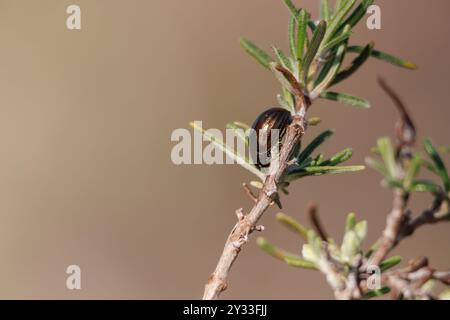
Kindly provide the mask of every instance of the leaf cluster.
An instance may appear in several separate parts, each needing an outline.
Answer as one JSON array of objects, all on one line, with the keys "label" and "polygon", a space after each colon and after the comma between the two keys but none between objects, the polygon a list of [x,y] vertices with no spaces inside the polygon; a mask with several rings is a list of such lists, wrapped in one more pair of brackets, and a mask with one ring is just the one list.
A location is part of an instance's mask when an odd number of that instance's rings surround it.
[{"label": "leaf cluster", "polygon": [[[345,231],[340,245],[331,237],[326,239],[327,247],[323,248],[324,240],[317,234],[315,230],[307,228],[294,218],[283,213],[279,213],[276,218],[281,224],[301,237],[303,243],[301,252],[297,253],[291,253],[277,247],[264,238],[258,238],[257,243],[265,252],[293,267],[312,270],[317,270],[327,273],[329,266],[329,258],[333,260],[339,269],[339,273],[337,281],[345,279],[348,275],[355,260],[359,256],[369,257],[372,251],[370,248],[366,253],[363,249],[363,242],[366,237],[368,225],[366,221],[357,221],[354,213],[350,213],[347,217]],[[387,259],[380,264],[380,270],[382,273],[399,264],[403,260],[398,255]],[[389,288],[381,288],[380,290],[370,291],[366,294],[364,298],[368,299],[380,296],[389,293]]]},{"label": "leaf cluster", "polygon": [[[276,46],[272,46],[273,56],[268,53],[249,40],[244,38],[239,39],[242,47],[265,68],[272,71],[282,86],[282,92],[278,97],[278,101],[281,106],[294,113],[295,95],[290,84],[289,78],[295,78],[300,85],[304,95],[311,100],[319,98],[335,101],[357,107],[366,108],[370,107],[370,103],[365,99],[344,93],[335,92],[329,89],[347,79],[360,69],[370,57],[376,58],[397,66],[409,69],[414,69],[418,67],[413,63],[375,49],[375,44],[371,42],[365,45],[349,45],[354,28],[363,18],[369,6],[373,4],[375,0],[348,0],[336,1],[336,6],[332,8],[329,0],[320,0],[320,7],[321,16],[319,21],[311,20],[311,14],[304,8],[299,9],[289,0],[283,0],[291,15],[288,28],[289,54],[284,53],[281,49]],[[344,58],[349,54],[357,54],[348,66],[344,66]]]},{"label": "leaf cluster", "polygon": [[[383,179],[382,184],[389,188],[398,189],[408,194],[414,192],[426,192],[448,200],[450,189],[450,182],[448,170],[442,158],[441,150],[445,148],[436,148],[429,138],[424,139],[423,144],[424,153],[414,150],[409,159],[400,163],[397,161],[395,151],[391,141],[389,137],[383,137],[378,140],[377,147],[373,149],[373,152],[378,155],[380,159],[370,157],[366,159],[366,164],[379,172],[383,175]],[[425,179],[421,178],[420,174],[422,170],[426,170],[432,173],[435,179]]]}]

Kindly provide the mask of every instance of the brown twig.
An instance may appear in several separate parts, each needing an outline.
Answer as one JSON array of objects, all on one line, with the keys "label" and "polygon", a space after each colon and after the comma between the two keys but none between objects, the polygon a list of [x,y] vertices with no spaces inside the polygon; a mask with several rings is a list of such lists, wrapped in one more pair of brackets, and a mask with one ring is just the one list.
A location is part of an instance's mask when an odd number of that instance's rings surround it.
[{"label": "brown twig", "polygon": [[428,209],[422,212],[420,215],[413,219],[409,219],[404,225],[402,229],[397,238],[397,242],[398,242],[407,237],[412,235],[416,230],[422,226],[429,224],[434,224],[442,222],[450,222],[450,213],[449,204],[448,200],[437,197],[434,202],[432,206]]},{"label": "brown twig", "polygon": [[[410,220],[407,206],[409,198],[409,194],[401,189],[395,189],[394,194],[393,207],[387,218],[386,226],[384,230],[378,246],[368,264],[378,265],[382,262],[389,252],[397,245],[400,240],[400,234],[404,231],[406,223]],[[400,119],[397,125],[397,135],[398,141],[396,162],[397,176],[404,176],[404,158],[410,157],[409,147],[414,145],[416,137],[416,129],[411,117],[404,104],[397,93],[380,77],[378,81],[381,87],[385,92],[393,101],[400,114]]]},{"label": "brown twig", "polygon": [[307,215],[313,226],[316,231],[323,241],[328,241],[328,235],[324,228],[322,223],[318,214],[318,208],[316,204],[314,203],[309,203],[306,210]]},{"label": "brown twig", "polygon": [[399,233],[402,228],[402,225],[405,220],[405,215],[407,206],[408,198],[408,194],[405,194],[402,190],[396,189],[394,192],[393,208],[387,218],[386,225],[379,243],[379,247],[375,251],[372,256],[367,265],[378,265],[384,260],[387,255],[394,247],[398,243],[397,239]]},{"label": "brown twig", "polygon": [[244,190],[251,200],[255,203],[258,201],[258,197],[257,197],[246,183],[243,183],[243,186]]},{"label": "brown twig", "polygon": [[414,145],[415,143],[417,131],[413,121],[405,105],[397,93],[387,84],[385,80],[379,77],[378,82],[381,87],[384,91],[393,101],[396,107],[400,114],[400,118],[396,126],[396,133],[399,144],[397,148],[397,156],[400,156],[400,153],[409,147]]},{"label": "brown twig", "polygon": [[450,277],[450,272],[440,272],[429,267],[428,259],[424,257],[411,261],[407,267],[398,270],[387,272],[383,275],[383,281],[390,287],[395,298],[398,298],[400,295],[407,299],[412,299],[417,298],[426,300],[435,299],[432,295],[424,291],[422,288],[425,283],[432,279],[440,281],[445,284],[448,284],[448,277]]},{"label": "brown twig", "polygon": [[278,157],[274,157],[271,162],[268,173],[263,188],[260,192],[256,202],[250,212],[246,215],[241,215],[227,239],[222,253],[214,271],[210,276],[205,286],[203,300],[209,300],[218,299],[219,295],[227,288],[227,279],[232,266],[241,250],[248,240],[249,234],[254,230],[257,223],[272,202],[279,202],[278,191],[278,184],[288,165],[292,152],[304,134],[306,129],[305,113],[309,105],[309,100],[305,98],[301,92],[298,92],[296,98],[296,106],[297,114],[293,117],[293,121],[288,128],[280,151]]}]

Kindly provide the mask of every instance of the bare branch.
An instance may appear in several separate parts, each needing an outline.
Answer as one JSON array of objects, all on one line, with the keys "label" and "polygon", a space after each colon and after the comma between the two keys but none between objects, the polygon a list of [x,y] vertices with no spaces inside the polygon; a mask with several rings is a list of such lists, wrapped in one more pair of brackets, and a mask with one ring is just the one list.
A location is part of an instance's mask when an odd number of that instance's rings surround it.
[{"label": "bare branch", "polygon": [[422,287],[425,283],[431,279],[435,279],[436,272],[428,266],[428,259],[424,257],[411,261],[407,267],[397,270],[385,273],[383,276],[383,281],[391,288],[395,298],[402,296],[407,299],[414,299],[416,298],[426,300],[435,299],[432,295],[424,291]]},{"label": "bare branch", "polygon": [[397,239],[403,223],[405,221],[405,217],[408,199],[408,195],[401,190],[397,188],[394,192],[393,208],[387,218],[386,226],[383,232],[383,234],[380,240],[380,244],[372,256],[367,265],[378,265],[385,259],[387,255],[394,247],[398,243]]}]

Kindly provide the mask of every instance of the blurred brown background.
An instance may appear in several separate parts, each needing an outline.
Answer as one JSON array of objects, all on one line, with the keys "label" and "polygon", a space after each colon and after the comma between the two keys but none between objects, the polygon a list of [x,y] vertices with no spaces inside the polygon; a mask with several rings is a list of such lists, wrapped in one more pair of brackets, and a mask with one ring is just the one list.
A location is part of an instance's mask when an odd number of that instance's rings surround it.
[{"label": "blurred brown background", "polygon": [[[150,298],[200,298],[205,280],[214,268],[227,235],[236,219],[234,212],[239,207],[249,208],[250,204],[241,189],[241,183],[252,177],[237,166],[174,166],[170,160],[172,129],[188,126],[190,120],[203,120],[205,127],[223,128],[231,119],[250,122],[265,108],[274,105],[278,86],[272,75],[252,61],[239,47],[237,39],[244,35],[267,49],[272,43],[286,48],[287,13],[281,0],[192,0],[188,1],[140,0],[39,0],[0,0],[0,148],[0,298]],[[338,89],[370,99],[374,108],[365,111],[329,102],[318,102],[310,112],[323,118],[323,125],[308,131],[309,138],[328,127],[337,129],[335,136],[322,150],[329,154],[350,146],[355,149],[354,164],[361,164],[378,137],[391,133],[397,115],[392,104],[375,83],[377,75],[383,75],[403,95],[422,133],[432,136],[437,144],[450,144],[448,123],[450,109],[447,103],[450,46],[449,1],[378,0],[382,10],[382,31],[370,31],[360,25],[352,42],[362,44],[374,39],[378,48],[417,62],[421,68],[414,73],[373,60]],[[380,234],[391,203],[391,193],[379,186],[380,176],[369,169],[361,173],[308,179],[291,187],[291,196],[284,198],[285,212],[304,220],[304,207],[309,200],[318,201],[323,220],[330,233],[340,240],[346,214],[351,211],[369,221],[369,245]],[[321,274],[290,268],[267,256],[251,241],[233,268],[229,288],[223,298],[282,299],[333,298]],[[424,228],[395,251],[408,259],[427,254],[436,268],[448,268],[450,264],[448,225]],[[273,209],[262,218],[266,229],[265,236],[275,243],[293,251],[300,250],[300,240],[276,223]],[[67,6],[75,2],[82,8],[82,31],[68,31],[65,25]],[[65,268],[71,264],[79,264],[82,270],[82,291],[67,291]],[[413,204],[416,209],[424,208],[430,201],[429,196],[418,196]],[[302,4],[316,15],[317,0],[302,0]]]}]

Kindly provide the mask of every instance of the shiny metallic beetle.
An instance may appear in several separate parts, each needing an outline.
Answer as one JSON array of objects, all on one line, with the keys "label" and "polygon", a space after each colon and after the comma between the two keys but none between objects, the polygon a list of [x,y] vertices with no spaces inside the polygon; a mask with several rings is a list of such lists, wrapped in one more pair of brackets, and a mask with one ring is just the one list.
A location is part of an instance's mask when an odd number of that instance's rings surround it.
[{"label": "shiny metallic beetle", "polygon": [[[272,144],[272,134],[278,134],[279,143],[281,149],[281,142],[286,132],[287,127],[291,124],[293,120],[290,112],[281,108],[271,108],[260,114],[252,125],[253,135],[250,139],[250,143],[251,149],[256,147],[256,153],[255,150],[251,150],[252,157],[258,169],[270,167],[271,150]],[[256,139],[256,143],[252,143],[252,139]],[[278,130],[277,133],[271,130]]]}]

